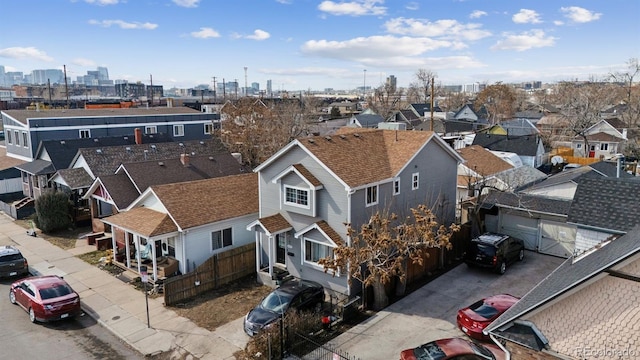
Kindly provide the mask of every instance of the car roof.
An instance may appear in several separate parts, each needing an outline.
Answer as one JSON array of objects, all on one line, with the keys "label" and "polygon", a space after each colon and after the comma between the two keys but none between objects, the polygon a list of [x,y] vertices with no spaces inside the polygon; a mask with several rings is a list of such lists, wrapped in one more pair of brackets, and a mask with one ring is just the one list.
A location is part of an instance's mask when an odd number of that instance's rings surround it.
[{"label": "car roof", "polygon": [[490,296],[484,299],[484,303],[488,304],[501,311],[503,311],[507,309],[517,302],[520,298],[507,294],[500,294],[498,295]]},{"label": "car roof", "polygon": [[473,239],[472,241],[495,245],[496,244],[505,239],[509,237],[508,235],[499,234],[495,233],[485,233]]},{"label": "car roof", "polygon": [[295,279],[284,282],[275,290],[280,292],[294,295],[308,288],[318,287],[323,288],[319,283],[307,280],[298,279]]},{"label": "car roof", "polygon": [[34,285],[39,288],[44,288],[62,284],[67,284],[65,280],[58,276],[54,275],[49,275],[45,276],[40,276],[32,277],[25,279]]},{"label": "car roof", "polygon": [[13,254],[20,254],[20,251],[16,248],[12,246],[8,245],[1,247],[0,248],[0,256],[4,255]]}]

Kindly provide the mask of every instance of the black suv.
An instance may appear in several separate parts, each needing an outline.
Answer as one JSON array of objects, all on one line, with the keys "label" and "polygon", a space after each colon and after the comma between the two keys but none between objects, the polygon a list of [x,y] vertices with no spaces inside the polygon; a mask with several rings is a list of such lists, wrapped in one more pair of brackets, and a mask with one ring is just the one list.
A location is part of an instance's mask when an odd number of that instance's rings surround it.
[{"label": "black suv", "polygon": [[514,238],[508,235],[492,233],[486,233],[476,238],[472,239],[464,256],[465,263],[470,266],[475,266],[492,269],[500,274],[504,274],[508,265],[517,260],[520,261],[524,259],[524,242],[520,239]]},{"label": "black suv", "polygon": [[0,249],[0,278],[5,277],[20,276],[29,274],[28,262],[22,255],[19,250],[14,247],[10,246],[2,246]]}]

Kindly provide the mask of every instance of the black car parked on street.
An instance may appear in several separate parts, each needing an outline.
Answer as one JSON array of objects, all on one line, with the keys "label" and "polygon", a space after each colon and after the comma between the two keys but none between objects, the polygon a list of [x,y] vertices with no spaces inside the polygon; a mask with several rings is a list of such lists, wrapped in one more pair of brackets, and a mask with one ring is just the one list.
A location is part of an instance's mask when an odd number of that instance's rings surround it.
[{"label": "black car parked on street", "polygon": [[471,240],[468,248],[464,256],[464,260],[467,265],[492,269],[500,274],[504,274],[507,266],[516,261],[522,261],[524,257],[524,242],[520,239],[515,238],[508,235],[493,233],[486,233]]},{"label": "black car parked on street", "polygon": [[244,330],[249,336],[253,336],[260,332],[263,328],[277,321],[290,310],[303,311],[320,311],[323,305],[325,296],[323,286],[318,283],[311,281],[298,279],[294,279],[284,283],[270,293],[253,309],[245,316],[244,323]]},{"label": "black car parked on street", "polygon": [[29,269],[27,260],[26,260],[18,249],[12,246],[6,245],[8,246],[0,246],[0,278],[29,275]]}]

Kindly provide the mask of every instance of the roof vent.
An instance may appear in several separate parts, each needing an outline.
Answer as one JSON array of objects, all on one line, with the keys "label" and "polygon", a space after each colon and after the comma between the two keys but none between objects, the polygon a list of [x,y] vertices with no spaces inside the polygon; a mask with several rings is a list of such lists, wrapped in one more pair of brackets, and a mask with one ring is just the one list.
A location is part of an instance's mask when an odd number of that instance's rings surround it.
[{"label": "roof vent", "polygon": [[329,136],[325,136],[324,138],[328,141],[331,141],[333,139]]},{"label": "roof vent", "polygon": [[203,141],[198,142],[202,145],[203,145],[206,143]]},{"label": "roof vent", "polygon": [[132,148],[131,150],[131,147],[127,147],[125,148],[127,152],[131,152]]},{"label": "roof vent", "polygon": [[211,161],[215,161],[214,157],[210,156],[207,158]]},{"label": "roof vent", "polygon": [[315,143],[314,139],[310,138],[308,140],[309,143]]},{"label": "roof vent", "polygon": [[194,156],[197,154],[195,152],[191,152],[191,155]]},{"label": "roof vent", "polygon": [[60,142],[61,145],[65,145],[67,143],[63,140],[61,141]]},{"label": "roof vent", "polygon": [[181,147],[182,147],[186,146],[182,143],[177,144]]},{"label": "roof vent", "polygon": [[164,166],[164,162],[158,162],[159,167],[160,166]]},{"label": "roof vent", "polygon": [[340,138],[344,140],[345,138],[346,140],[346,136],[342,134],[338,136],[340,137]]},{"label": "roof vent", "polygon": [[95,143],[99,142],[99,139],[98,138],[94,138],[94,142],[97,142]]},{"label": "roof vent", "polygon": [[151,147],[153,150],[156,150],[156,145],[154,144],[152,144]]},{"label": "roof vent", "polygon": [[359,138],[360,138],[361,135],[358,133],[354,133],[354,137]]},{"label": "roof vent", "polygon": [[124,136],[124,140],[128,140],[129,139],[128,136]]},{"label": "roof vent", "polygon": [[101,154],[102,154],[102,149],[96,149],[96,153]]}]

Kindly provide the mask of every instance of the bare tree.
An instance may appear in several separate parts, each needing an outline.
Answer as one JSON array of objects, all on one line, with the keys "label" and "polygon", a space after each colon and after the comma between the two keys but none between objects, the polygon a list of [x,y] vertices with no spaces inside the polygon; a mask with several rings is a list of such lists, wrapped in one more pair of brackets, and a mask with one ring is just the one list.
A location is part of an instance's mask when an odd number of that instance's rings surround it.
[{"label": "bare tree", "polygon": [[263,101],[247,97],[239,99],[235,104],[228,104],[223,107],[222,115],[225,119],[219,131],[219,136],[232,152],[239,152],[242,156],[243,162],[253,168],[258,165],[294,139],[307,134],[308,126],[299,99],[284,100],[267,105]]},{"label": "bare tree", "polygon": [[[414,76],[414,80],[409,86],[408,95],[410,94],[412,98],[419,100],[414,102],[421,102],[426,103],[430,101],[431,95],[431,88],[432,84],[435,80],[436,74],[430,70],[424,69],[419,69]],[[435,82],[434,85],[435,88]]]},{"label": "bare tree", "polygon": [[626,107],[625,111],[619,117],[625,122],[628,128],[637,127],[640,123],[640,85],[634,83],[635,79],[637,83],[637,76],[640,75],[640,63],[638,58],[632,58],[627,61],[627,72],[618,72],[610,74],[610,79],[613,81],[621,84],[623,93],[622,100]]},{"label": "bare tree", "polygon": [[350,285],[354,279],[360,281],[364,287],[372,286],[374,290],[374,307],[379,310],[388,304],[388,299],[385,289],[385,285],[391,282],[394,277],[398,277],[403,284],[406,280],[406,269],[408,261],[421,264],[425,255],[425,249],[434,248],[441,248],[450,249],[451,245],[449,241],[453,233],[459,230],[459,226],[454,224],[447,227],[438,223],[436,217],[426,205],[421,205],[411,211],[412,215],[400,221],[396,214],[386,214],[378,212],[371,216],[370,221],[359,229],[353,229],[349,223],[347,227],[347,234],[351,240],[351,244],[341,244],[333,250],[334,256],[321,259],[319,263],[328,271],[337,272],[347,270]]},{"label": "bare tree", "polygon": [[394,112],[400,109],[402,94],[402,89],[397,89],[389,83],[386,83],[378,87],[375,91],[369,103],[369,107],[379,115],[383,117],[385,120],[391,116]]},{"label": "bare tree", "polygon": [[492,124],[497,124],[504,120],[510,119],[515,113],[517,99],[515,90],[511,86],[499,82],[488,86],[479,93],[474,104],[474,110],[479,111],[484,106],[488,113],[489,117],[488,121]]},{"label": "bare tree", "polygon": [[443,100],[439,101],[439,107],[444,111],[456,111],[463,107],[463,106],[469,102],[469,98],[464,94],[460,92],[446,92]]}]

